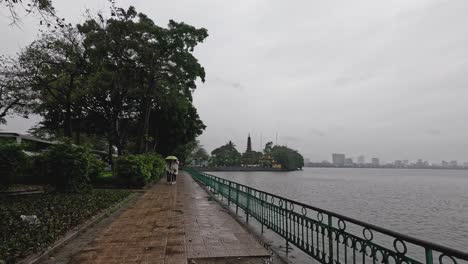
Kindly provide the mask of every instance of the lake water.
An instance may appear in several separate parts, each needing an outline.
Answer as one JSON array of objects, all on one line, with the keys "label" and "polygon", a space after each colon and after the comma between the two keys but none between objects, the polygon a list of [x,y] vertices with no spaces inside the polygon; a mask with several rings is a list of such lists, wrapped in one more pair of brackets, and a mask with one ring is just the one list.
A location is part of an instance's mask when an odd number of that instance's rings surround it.
[{"label": "lake water", "polygon": [[468,170],[427,170],[405,169],[348,169],[326,168],[304,168],[304,171],[286,172],[214,172],[208,173],[301,202],[338,213],[408,235],[468,252]]}]

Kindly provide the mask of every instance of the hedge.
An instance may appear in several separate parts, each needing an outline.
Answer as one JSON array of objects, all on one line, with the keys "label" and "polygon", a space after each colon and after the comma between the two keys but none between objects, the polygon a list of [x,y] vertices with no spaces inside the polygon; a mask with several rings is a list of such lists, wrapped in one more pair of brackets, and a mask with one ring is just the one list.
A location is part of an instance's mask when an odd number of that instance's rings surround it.
[{"label": "hedge", "polygon": [[11,184],[15,183],[15,178],[23,178],[26,176],[27,172],[31,165],[31,160],[25,153],[21,145],[14,143],[10,144],[0,144],[0,190],[7,187],[10,183]]},{"label": "hedge", "polygon": [[114,168],[115,172],[115,178],[117,179],[118,183],[124,186],[132,188],[140,188],[152,181],[160,178],[164,174],[165,166],[165,161],[160,155],[156,154],[143,154],[141,155],[131,155],[121,156],[116,159]]},{"label": "hedge", "polygon": [[37,157],[38,161],[36,165],[41,167],[36,170],[41,172],[39,176],[44,182],[53,185],[57,191],[79,192],[88,191],[91,187],[91,181],[90,177],[92,173],[96,173],[92,170],[99,170],[98,162],[95,161],[96,157],[91,153],[87,147],[75,146],[71,144],[65,143],[51,146],[48,150]]},{"label": "hedge", "polygon": [[53,145],[44,152],[31,156],[27,155],[24,151],[23,145],[13,144],[8,144],[0,145],[0,189],[7,187],[10,184],[45,184],[52,185],[56,191],[68,191],[75,192],[88,191],[91,187],[90,182],[100,176],[104,171],[106,163],[102,161],[95,155],[91,153],[89,147],[77,146],[67,143]]}]

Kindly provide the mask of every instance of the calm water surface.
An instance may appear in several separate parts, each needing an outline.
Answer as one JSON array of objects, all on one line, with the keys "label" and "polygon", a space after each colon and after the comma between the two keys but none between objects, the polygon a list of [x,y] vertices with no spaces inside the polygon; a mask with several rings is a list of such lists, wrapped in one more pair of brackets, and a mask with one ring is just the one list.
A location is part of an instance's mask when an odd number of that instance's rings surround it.
[{"label": "calm water surface", "polygon": [[292,172],[212,172],[212,174],[262,190],[345,215],[399,232],[468,252],[468,171],[457,170],[421,170],[387,169],[354,169],[306,168],[302,171]]}]

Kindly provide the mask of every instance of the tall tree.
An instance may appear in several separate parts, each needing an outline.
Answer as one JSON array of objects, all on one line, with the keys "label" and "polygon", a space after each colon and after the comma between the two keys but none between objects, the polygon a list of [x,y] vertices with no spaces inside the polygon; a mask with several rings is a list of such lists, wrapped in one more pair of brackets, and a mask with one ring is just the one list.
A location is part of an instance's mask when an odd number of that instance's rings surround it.
[{"label": "tall tree", "polygon": [[31,90],[25,74],[19,64],[17,59],[1,56],[0,61],[0,124],[6,124],[6,116],[15,112],[21,114],[25,117],[27,117],[29,112],[28,106],[33,98],[33,93]]},{"label": "tall tree", "polygon": [[[198,29],[187,24],[170,21],[167,27],[159,27],[145,15],[137,12],[133,6],[126,9],[118,8],[112,5],[110,19],[100,14],[89,18],[77,27],[65,26],[59,30],[53,30],[44,34],[25,49],[19,56],[19,69],[25,85],[37,95],[31,107],[33,111],[43,117],[43,121],[34,131],[39,134],[50,133],[55,136],[76,137],[76,143],[80,142],[80,134],[85,133],[87,137],[107,138],[109,155],[113,152],[113,146],[117,147],[119,153],[157,151],[163,154],[169,154],[190,144],[205,128],[192,101],[192,94],[196,88],[197,80],[204,81],[205,71],[193,54],[194,48],[208,36],[205,28]],[[11,102],[19,106],[12,96],[13,89],[9,89],[8,99],[2,100],[0,106],[8,110],[14,107],[4,102]]]},{"label": "tall tree", "polygon": [[[127,10],[113,7],[111,19],[104,19],[101,15],[86,22],[78,27],[85,36],[84,44],[93,63],[93,72],[90,84],[96,101],[91,104],[94,112],[108,122],[110,140],[121,150],[126,147],[128,139],[134,141],[137,153],[155,150],[165,153],[194,139],[204,128],[192,103],[192,93],[196,86],[196,81],[199,77],[203,82],[205,74],[204,70],[192,53],[195,46],[207,37],[206,29],[197,29],[183,23],[169,22],[168,28],[163,28],[156,25],[144,14],[138,14],[132,6]],[[189,125],[178,130],[173,127],[178,124]],[[159,145],[169,141],[168,147]],[[173,129],[171,133],[164,133],[169,128]],[[162,124],[157,121],[167,121]]]},{"label": "tall tree", "polygon": [[23,15],[27,15],[34,14],[40,16],[40,24],[56,28],[64,26],[64,19],[57,16],[51,0],[0,0],[0,6],[3,10],[7,10],[10,19],[12,24],[17,24],[20,22]]},{"label": "tall tree", "polygon": [[302,155],[297,151],[289,148],[285,146],[274,146],[271,150],[271,154],[274,160],[281,165],[284,170],[294,170],[301,169],[304,165],[304,160]]},{"label": "tall tree", "polygon": [[239,166],[241,162],[241,155],[237,150],[233,142],[231,141],[230,140],[227,144],[215,149],[211,152],[212,158],[211,162],[216,166]]},{"label": "tall tree", "polygon": [[[43,117],[43,125],[47,127],[61,128],[65,137],[71,138],[75,131],[79,136],[79,122],[83,114],[85,90],[83,88],[83,82],[87,62],[84,57],[84,53],[81,36],[77,30],[71,27],[65,27],[63,30],[45,33],[37,40],[32,43],[21,53],[19,58],[21,65],[29,77],[28,83],[31,85],[32,90],[37,92],[38,99],[33,106],[33,111]],[[77,123],[74,131],[73,123]]]},{"label": "tall tree", "polygon": [[178,147],[188,143],[201,134],[205,126],[200,119],[196,109],[188,99],[175,93],[168,96],[161,101],[158,108],[152,110],[150,119],[151,123],[150,132],[152,143],[152,149],[156,150],[164,155],[170,155],[172,151]]},{"label": "tall tree", "polygon": [[204,164],[208,161],[210,157],[208,153],[205,148],[201,147],[200,146],[192,155],[192,160],[194,161],[195,165],[202,165]]}]

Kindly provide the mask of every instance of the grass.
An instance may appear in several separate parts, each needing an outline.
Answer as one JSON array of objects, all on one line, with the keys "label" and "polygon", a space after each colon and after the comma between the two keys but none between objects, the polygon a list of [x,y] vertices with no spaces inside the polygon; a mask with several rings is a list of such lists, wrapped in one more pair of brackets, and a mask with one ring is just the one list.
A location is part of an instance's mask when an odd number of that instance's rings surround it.
[{"label": "grass", "polygon": [[112,172],[113,171],[106,171],[102,173],[96,178],[92,182],[95,188],[121,188],[118,183]]},{"label": "grass", "polygon": [[[82,194],[63,193],[55,194],[25,195],[1,197],[0,202],[0,262],[13,263],[19,259],[45,248],[50,245],[61,236],[71,229],[105,209],[129,196],[132,192],[124,190],[94,190],[88,193]],[[30,225],[22,221],[20,215],[36,215],[41,223],[35,225]]]},{"label": "grass", "polygon": [[113,177],[113,175],[112,171],[106,171],[102,173],[98,178],[105,179],[105,178],[109,178]]}]

